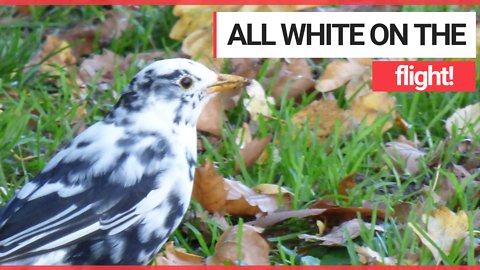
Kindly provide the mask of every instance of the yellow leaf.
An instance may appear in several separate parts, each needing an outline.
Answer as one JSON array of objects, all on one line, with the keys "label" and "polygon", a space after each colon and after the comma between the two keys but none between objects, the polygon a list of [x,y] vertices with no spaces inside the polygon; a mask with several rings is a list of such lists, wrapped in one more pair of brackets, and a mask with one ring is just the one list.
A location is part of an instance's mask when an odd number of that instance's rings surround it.
[{"label": "yellow leaf", "polygon": [[371,80],[371,59],[350,59],[347,61],[334,61],[327,65],[327,67],[316,83],[316,89],[321,92],[326,92],[334,90],[344,85],[347,85],[345,94],[347,99],[349,99],[353,96],[360,96],[371,93],[371,91],[367,82]]},{"label": "yellow leaf", "polygon": [[[468,234],[468,217],[464,211],[461,211],[456,214],[443,205],[437,209],[433,210],[430,216],[423,215],[422,219],[426,224],[426,231],[424,231],[429,238],[425,237],[412,223],[408,224],[418,236],[422,242],[432,253],[437,263],[439,263],[442,259],[439,251],[435,246],[442,250],[445,254],[449,254],[452,247],[452,244],[457,243],[465,239]],[[431,242],[432,241],[436,244],[434,246]]]},{"label": "yellow leaf", "polygon": [[339,108],[336,101],[330,100],[316,100],[297,113],[292,118],[292,122],[298,126],[301,127],[308,122],[310,130],[317,128],[317,136],[321,142],[333,132],[338,122],[343,131],[348,132],[350,128],[347,113],[343,109]]},{"label": "yellow leaf", "polygon": [[[395,98],[387,93],[381,92],[376,92],[364,96],[356,97],[353,101],[350,108],[351,112],[352,118],[358,122],[365,120],[367,125],[371,125],[379,118],[392,113],[396,102]],[[384,132],[392,127],[395,120],[392,114],[389,119],[382,128]]]},{"label": "yellow leaf", "polygon": [[475,104],[469,105],[464,108],[459,109],[452,114],[446,121],[445,127],[451,136],[455,125],[459,130],[460,132],[464,132],[468,135],[473,137],[480,132],[480,102]]}]

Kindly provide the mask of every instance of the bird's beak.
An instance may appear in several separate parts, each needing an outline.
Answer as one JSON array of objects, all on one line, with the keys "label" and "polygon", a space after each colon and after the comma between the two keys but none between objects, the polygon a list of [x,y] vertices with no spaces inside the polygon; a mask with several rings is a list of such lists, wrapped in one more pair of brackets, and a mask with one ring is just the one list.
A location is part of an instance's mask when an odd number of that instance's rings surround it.
[{"label": "bird's beak", "polygon": [[207,88],[208,93],[213,93],[228,90],[232,90],[242,88],[249,84],[250,82],[249,80],[243,77],[234,75],[223,74],[219,74],[217,80],[217,82],[211,85]]}]

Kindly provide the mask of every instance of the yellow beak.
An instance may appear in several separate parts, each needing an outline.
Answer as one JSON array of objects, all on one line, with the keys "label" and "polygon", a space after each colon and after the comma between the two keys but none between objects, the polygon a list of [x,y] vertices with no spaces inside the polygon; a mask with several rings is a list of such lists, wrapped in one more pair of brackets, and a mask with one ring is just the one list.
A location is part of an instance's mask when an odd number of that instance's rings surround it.
[{"label": "yellow beak", "polygon": [[208,89],[208,93],[213,93],[227,90],[231,90],[235,89],[242,88],[249,84],[249,80],[243,77],[234,75],[223,74],[219,74],[217,80],[217,82],[211,85],[206,89]]}]

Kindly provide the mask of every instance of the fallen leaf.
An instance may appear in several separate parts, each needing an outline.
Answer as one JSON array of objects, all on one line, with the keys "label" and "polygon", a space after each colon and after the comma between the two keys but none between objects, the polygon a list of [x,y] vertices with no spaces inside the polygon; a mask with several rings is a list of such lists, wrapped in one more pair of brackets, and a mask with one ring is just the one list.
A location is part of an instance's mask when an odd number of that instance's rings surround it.
[{"label": "fallen leaf", "polygon": [[256,80],[251,80],[249,85],[247,85],[246,90],[248,97],[243,100],[243,104],[246,109],[250,114],[253,121],[257,121],[258,115],[271,116],[272,112],[270,107],[275,105],[275,100],[271,97],[267,97],[263,88]]},{"label": "fallen leaf", "polygon": [[416,174],[420,169],[420,160],[424,158],[425,153],[414,146],[413,142],[405,141],[406,140],[400,141],[397,140],[386,144],[386,152],[389,157],[394,161],[395,165],[399,170],[412,174]]},{"label": "fallen leaf", "polygon": [[[242,182],[225,179],[226,188],[228,192],[227,197],[227,202],[224,209],[225,212],[234,215],[255,215],[259,213],[270,213],[275,211],[280,208],[290,208],[292,198],[293,194],[285,189],[274,185],[277,191],[276,193],[270,194],[262,193],[260,188],[258,193],[253,189],[251,189],[241,183]],[[282,205],[279,205],[279,191],[282,195]]]},{"label": "fallen leaf", "polygon": [[199,202],[205,209],[212,213],[216,212],[234,215],[254,215],[262,213],[268,213],[273,212],[281,207],[286,208],[290,208],[292,194],[287,190],[283,188],[277,187],[277,189],[282,195],[282,205],[279,205],[279,193],[271,194],[263,194],[261,189],[257,192],[238,181],[226,179],[219,175],[211,162],[207,161],[204,165],[196,169],[192,198]]},{"label": "fallen leaf", "polygon": [[340,60],[334,61],[328,64],[326,69],[317,81],[315,88],[321,92],[326,92],[334,90],[346,84],[347,84],[345,95],[346,95],[347,100],[354,96],[359,97],[371,93],[370,87],[367,82],[371,79],[371,59],[348,59],[348,61],[342,61]]},{"label": "fallen leaf", "polygon": [[345,197],[348,202],[349,198],[348,189],[351,189],[355,187],[356,185],[356,173],[352,173],[340,181],[338,188],[338,194],[341,195],[345,196]]},{"label": "fallen leaf", "polygon": [[322,214],[326,209],[301,209],[303,210],[284,211],[284,210],[271,213],[265,216],[257,217],[257,219],[248,223],[256,227],[260,227],[265,228],[291,218],[303,218],[312,216],[316,216]]},{"label": "fallen leaf", "polygon": [[336,205],[332,205],[323,201],[318,201],[308,208],[315,209],[321,209],[326,210],[316,218],[322,218],[329,227],[338,225],[346,221],[354,219],[360,216],[362,220],[369,221],[375,215],[378,220],[384,220],[386,215],[385,210],[378,209],[374,213],[374,209],[370,208],[360,207],[341,207]]},{"label": "fallen leaf", "polygon": [[270,265],[268,254],[270,250],[268,243],[262,238],[255,227],[243,223],[240,244],[238,239],[239,233],[239,226],[237,225],[226,230],[220,237],[215,246],[215,250],[213,256],[207,258],[207,265],[225,265],[226,263],[232,265]]},{"label": "fallen leaf", "polygon": [[122,72],[126,71],[127,67],[125,67],[124,62],[124,58],[108,50],[104,50],[103,54],[99,55],[94,55],[90,58],[83,61],[80,66],[79,73],[80,78],[86,83],[89,84],[93,83],[94,81],[98,84],[102,83],[106,83],[111,86],[112,82],[114,79],[115,71]]},{"label": "fallen leaf", "polygon": [[197,122],[197,129],[201,131],[209,133],[216,136],[221,137],[222,131],[223,119],[226,117],[223,111],[221,98],[219,95],[215,95],[215,96],[211,98],[205,106],[200,115]]},{"label": "fallen leaf", "polygon": [[[367,229],[370,230],[372,225],[370,223],[364,222],[358,219],[353,219],[343,223],[338,226],[334,227],[329,233],[323,236],[312,235],[304,234],[300,234],[298,238],[310,241],[321,241],[320,245],[329,246],[345,246],[349,238],[350,239],[354,239],[360,236],[362,225]],[[378,231],[384,231],[381,226],[375,225],[374,229]]]},{"label": "fallen leaf", "polygon": [[341,130],[348,133],[350,128],[350,123],[347,114],[343,109],[339,108],[336,101],[330,100],[316,100],[294,115],[290,120],[300,128],[307,122],[310,130],[317,130],[317,136],[320,141],[324,141],[328,136],[334,132],[336,126],[339,125]]},{"label": "fallen leaf", "polygon": [[193,190],[192,194],[192,198],[197,201],[201,204],[203,208],[212,213],[217,212],[225,206],[228,192],[225,188],[224,182],[224,178],[218,174],[215,168],[211,162],[207,160],[203,166],[196,168],[195,175]]},{"label": "fallen leaf", "polygon": [[[448,255],[453,244],[464,240],[468,234],[468,216],[463,210],[457,213],[457,214],[451,211],[445,206],[441,206],[437,209],[433,210],[430,216],[424,215],[422,216],[422,220],[426,225],[426,232],[423,228],[419,228],[411,223],[408,224],[417,235],[425,246],[431,251],[437,263],[439,263],[442,259],[439,250],[434,246],[436,245],[443,252]],[[428,238],[423,235],[426,234]]]},{"label": "fallen leaf", "polygon": [[[371,125],[378,119],[392,113],[396,102],[395,98],[387,93],[383,92],[376,92],[357,97],[352,101],[350,108],[352,118],[359,123],[365,119],[365,123],[369,126]],[[395,120],[392,114],[382,128],[382,131],[386,131],[392,127]]]},{"label": "fallen leaf", "polygon": [[162,255],[157,256],[156,261],[157,265],[205,265],[203,257],[196,255],[187,253],[185,250],[174,247],[174,241],[170,241],[165,244],[165,250]]},{"label": "fallen leaf", "polygon": [[61,67],[74,66],[77,62],[76,56],[75,58],[70,47],[70,43],[54,35],[48,35],[41,49],[31,60],[27,66],[31,66],[36,64],[40,64],[40,72],[50,72],[54,74],[54,75],[58,75],[57,67]]},{"label": "fallen leaf", "polygon": [[458,130],[458,131],[463,133],[469,136],[474,137],[480,132],[480,102],[475,104],[469,105],[464,108],[459,109],[452,114],[446,121],[445,127],[451,136],[455,126]]},{"label": "fallen leaf", "polygon": [[397,265],[397,259],[394,257],[385,257],[381,255],[377,252],[373,250],[366,246],[355,246],[355,249],[358,255],[359,259],[359,260],[362,264],[369,265],[387,265],[392,266]]},{"label": "fallen leaf", "polygon": [[[271,135],[261,139],[253,139],[249,142],[245,143],[243,147],[240,150],[240,155],[244,164],[245,164],[246,168],[248,168],[255,164],[264,151],[271,139]],[[239,172],[240,171],[240,167],[238,159],[235,159],[235,172]]]},{"label": "fallen leaf", "polygon": [[266,59],[260,58],[234,58],[232,59],[231,60],[231,72],[236,75],[251,79],[256,79],[257,75],[261,68],[265,60]]},{"label": "fallen leaf", "polygon": [[300,96],[309,90],[314,88],[315,82],[313,79],[312,72],[310,66],[306,60],[302,58],[295,58],[297,59],[292,59],[288,62],[283,62],[281,65],[277,74],[271,72],[270,80],[266,81],[267,85],[271,80],[275,80],[272,90],[272,96],[277,100],[281,99],[285,91],[287,92],[286,95],[287,98],[296,98]]},{"label": "fallen leaf", "polygon": [[285,91],[287,98],[296,98],[315,87],[312,73],[309,63],[304,59],[292,59],[288,61],[282,61],[281,63],[279,59],[241,58],[238,58],[231,61],[231,69],[233,74],[252,79],[255,79],[265,61],[268,61],[269,64],[262,81],[262,83],[267,89],[273,84],[271,95],[277,100],[283,97]]},{"label": "fallen leaf", "polygon": [[75,56],[78,57],[89,55],[93,52],[94,46],[94,42],[98,39],[99,47],[102,48],[111,43],[112,40],[120,37],[123,32],[127,29],[129,25],[128,23],[130,15],[128,11],[124,10],[121,11],[116,9],[105,11],[105,19],[104,21],[94,25],[87,25],[81,24],[65,31],[59,35],[60,38],[73,44],[73,51]]}]

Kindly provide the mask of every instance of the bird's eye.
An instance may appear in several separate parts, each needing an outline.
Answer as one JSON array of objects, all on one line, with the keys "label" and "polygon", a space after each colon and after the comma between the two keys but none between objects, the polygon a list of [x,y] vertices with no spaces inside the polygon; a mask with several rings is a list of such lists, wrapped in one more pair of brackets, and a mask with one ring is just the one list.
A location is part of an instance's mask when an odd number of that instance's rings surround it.
[{"label": "bird's eye", "polygon": [[183,77],[180,81],[180,85],[186,90],[190,88],[193,83],[193,82],[192,78],[188,77]]}]

